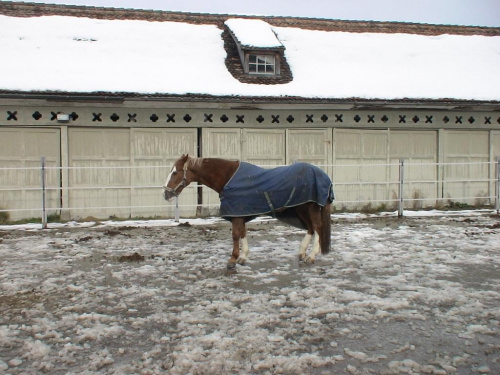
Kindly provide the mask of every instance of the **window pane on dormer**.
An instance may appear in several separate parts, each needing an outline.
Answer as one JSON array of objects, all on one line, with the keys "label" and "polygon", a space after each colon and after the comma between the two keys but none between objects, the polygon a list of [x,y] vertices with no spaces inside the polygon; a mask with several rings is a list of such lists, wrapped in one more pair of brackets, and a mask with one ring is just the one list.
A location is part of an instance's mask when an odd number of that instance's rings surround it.
[{"label": "window pane on dormer", "polygon": [[275,74],[276,70],[275,66],[276,64],[276,60],[274,55],[258,55],[248,54],[248,72],[256,74]]}]

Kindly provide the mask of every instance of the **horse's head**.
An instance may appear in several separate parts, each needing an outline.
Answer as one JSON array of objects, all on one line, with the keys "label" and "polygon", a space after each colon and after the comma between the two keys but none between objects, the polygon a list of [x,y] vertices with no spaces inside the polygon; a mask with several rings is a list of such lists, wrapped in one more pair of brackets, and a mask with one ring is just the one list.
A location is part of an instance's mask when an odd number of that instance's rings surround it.
[{"label": "horse's head", "polygon": [[174,164],[171,170],[163,187],[164,189],[164,198],[169,201],[180,194],[184,188],[191,182],[191,180],[188,175],[188,168],[189,157],[187,154],[181,156]]}]

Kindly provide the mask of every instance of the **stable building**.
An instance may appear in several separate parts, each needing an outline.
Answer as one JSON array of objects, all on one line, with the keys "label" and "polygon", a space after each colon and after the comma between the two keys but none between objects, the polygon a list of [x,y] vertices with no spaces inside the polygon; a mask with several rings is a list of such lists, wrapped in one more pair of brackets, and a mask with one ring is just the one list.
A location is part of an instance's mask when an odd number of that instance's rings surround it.
[{"label": "stable building", "polygon": [[[65,218],[171,216],[174,209],[162,199],[161,187],[174,160],[184,153],[194,156],[236,159],[269,166],[304,161],[321,166],[333,178],[337,200],[334,208],[358,209],[367,204],[391,206],[397,197],[398,162],[403,158],[408,166],[405,194],[413,207],[437,206],[447,200],[490,203],[495,187],[495,160],[500,153],[500,28],[347,21],[285,17],[258,17],[34,4],[4,1],[0,2],[0,40],[3,51],[0,80],[0,210],[15,219],[39,216],[40,186],[40,159],[45,157],[48,210]],[[219,198],[207,189],[194,187],[179,198],[183,216],[215,213]]]}]

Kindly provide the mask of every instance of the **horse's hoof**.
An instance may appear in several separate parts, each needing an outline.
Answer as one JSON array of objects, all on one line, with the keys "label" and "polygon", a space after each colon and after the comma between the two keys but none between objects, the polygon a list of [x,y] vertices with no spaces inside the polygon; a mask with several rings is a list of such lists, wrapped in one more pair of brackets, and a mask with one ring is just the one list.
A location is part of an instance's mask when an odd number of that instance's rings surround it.
[{"label": "horse's hoof", "polygon": [[246,258],[238,258],[237,263],[241,265],[245,265],[247,260]]},{"label": "horse's hoof", "polygon": [[304,263],[309,264],[314,264],[315,262],[315,258],[312,258],[308,256],[303,258]]},{"label": "horse's hoof", "polygon": [[306,261],[306,255],[304,254],[299,254],[299,261]]},{"label": "horse's hoof", "polygon": [[227,270],[230,271],[235,270],[236,268],[236,263],[230,262],[228,262],[227,265]]}]

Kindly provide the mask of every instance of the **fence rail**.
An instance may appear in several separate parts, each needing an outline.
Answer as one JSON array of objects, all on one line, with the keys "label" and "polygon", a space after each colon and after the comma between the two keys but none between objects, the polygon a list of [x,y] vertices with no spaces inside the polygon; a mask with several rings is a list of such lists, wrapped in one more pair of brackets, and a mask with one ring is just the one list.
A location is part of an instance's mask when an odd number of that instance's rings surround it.
[{"label": "fence rail", "polygon": [[[127,166],[61,167],[47,166],[43,157],[39,167],[12,168],[0,168],[0,216],[0,220],[11,215],[17,218],[40,217],[45,227],[48,215],[65,213],[70,216],[98,212],[112,216],[141,216],[176,217],[215,213],[219,205],[217,194],[196,184],[189,185],[176,203],[168,203],[162,199],[162,181],[171,169],[171,165],[149,166]],[[490,206],[500,213],[500,158],[493,162],[434,163],[412,162],[402,159],[397,163],[318,165],[330,174],[333,180],[336,198],[334,205],[336,209],[360,209],[369,205],[377,205],[381,208],[397,210],[399,216],[403,216],[405,209],[443,205],[447,202]],[[111,172],[117,172],[120,177],[110,177]],[[142,173],[146,176],[132,177],[134,173]],[[190,197],[183,200],[182,195]]]}]

